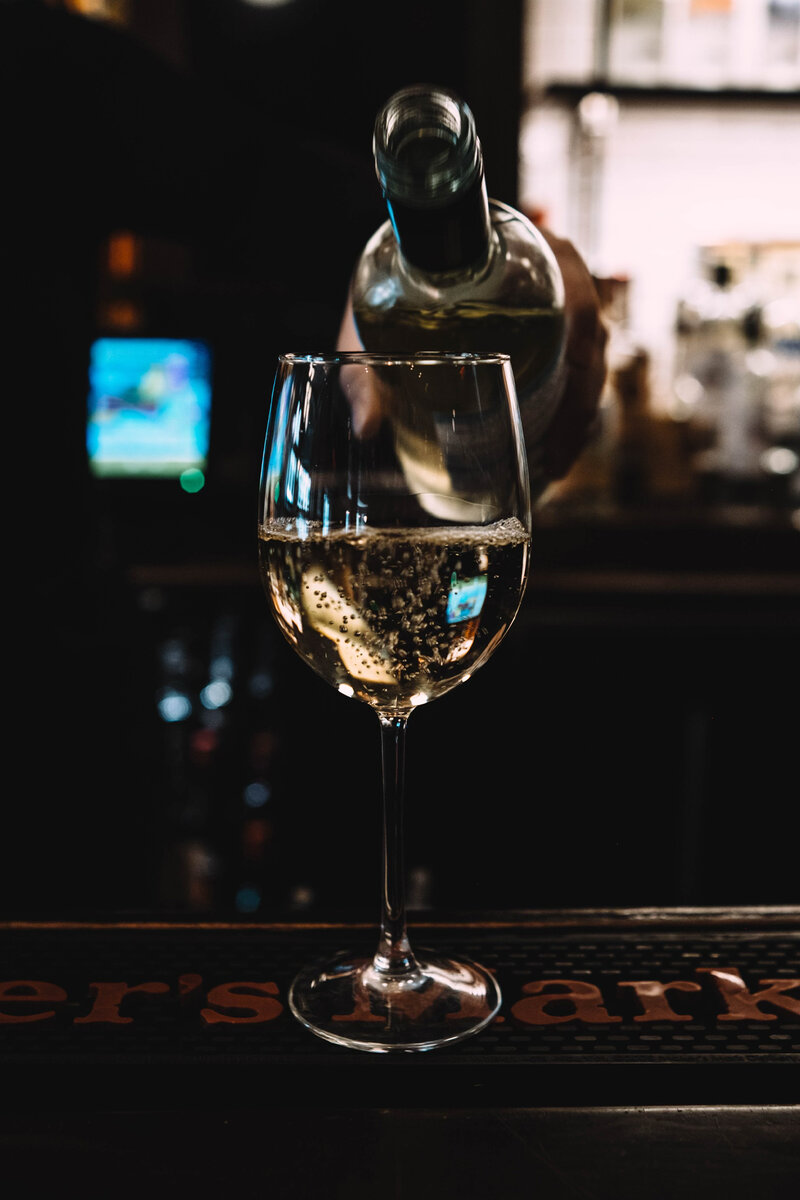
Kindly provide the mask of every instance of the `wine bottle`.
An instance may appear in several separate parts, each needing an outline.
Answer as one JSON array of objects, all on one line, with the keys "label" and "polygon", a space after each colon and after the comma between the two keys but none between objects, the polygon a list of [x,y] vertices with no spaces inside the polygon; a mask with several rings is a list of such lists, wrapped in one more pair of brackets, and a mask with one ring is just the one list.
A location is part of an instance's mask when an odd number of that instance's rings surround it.
[{"label": "wine bottle", "polygon": [[737,280],[732,264],[723,261],[706,263],[703,277],[678,306],[674,384],[676,416],[688,423],[688,433],[696,453],[692,463],[702,480],[704,491],[717,491],[721,497],[734,497],[744,489],[755,492],[763,475],[760,459],[763,448],[763,381],[753,369],[753,350],[758,348],[761,338],[761,309],[746,280]]},{"label": "wine bottle", "polygon": [[373,148],[376,171],[388,210],[388,218],[367,242],[353,274],[351,297],[355,326],[364,349],[379,352],[502,352],[510,355],[522,412],[533,495],[541,494],[546,482],[540,468],[539,444],[559,402],[564,339],[564,287],[556,259],[543,236],[528,219],[512,207],[488,197],[481,147],[472,112],[464,101],[447,89],[417,85],[399,90],[383,106],[375,122]]}]

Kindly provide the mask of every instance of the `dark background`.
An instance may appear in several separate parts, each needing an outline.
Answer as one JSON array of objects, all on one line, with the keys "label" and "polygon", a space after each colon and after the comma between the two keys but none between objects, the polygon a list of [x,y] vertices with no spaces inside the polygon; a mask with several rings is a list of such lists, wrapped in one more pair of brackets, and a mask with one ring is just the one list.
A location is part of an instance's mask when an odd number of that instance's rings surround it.
[{"label": "dark background", "polygon": [[[295,660],[271,624],[255,573],[255,496],[275,354],[332,346],[355,255],[384,216],[370,157],[374,113],[396,87],[424,79],[456,87],[474,107],[493,195],[515,202],[520,91],[521,3],[408,3],[385,19],[372,4],[302,0],[284,9],[255,9],[227,0],[184,4],[133,3],[130,28],[108,27],[45,4],[8,3],[0,7],[4,111],[14,114],[6,155],[12,208],[2,234],[12,315],[7,394],[23,428],[7,451],[18,471],[7,523],[21,534],[10,578],[8,784],[3,805],[2,911],[6,917],[152,911],[266,917],[301,913],[374,915],[378,889],[379,741],[375,715],[340,698]],[[710,510],[673,520],[627,508],[613,522],[539,514],[531,586],[518,622],[500,653],[470,684],[413,717],[408,734],[408,859],[411,907],[466,910],[590,906],[784,904],[797,900],[795,857],[789,831],[796,796],[797,536],[784,519],[726,521]],[[216,361],[213,448],[207,488],[191,497],[172,484],[100,485],[86,473],[83,444],[88,346],[112,325],[121,303],[137,313],[136,333],[188,333],[209,339]],[[133,232],[141,257],[133,277],[113,279],[104,267],[107,238],[119,229]],[[204,709],[198,696],[220,652],[232,659],[233,701],[216,713]],[[157,699],[165,685],[181,687],[195,704],[190,720],[171,725],[159,717]],[[247,805],[253,782],[270,790],[263,807]]]}]

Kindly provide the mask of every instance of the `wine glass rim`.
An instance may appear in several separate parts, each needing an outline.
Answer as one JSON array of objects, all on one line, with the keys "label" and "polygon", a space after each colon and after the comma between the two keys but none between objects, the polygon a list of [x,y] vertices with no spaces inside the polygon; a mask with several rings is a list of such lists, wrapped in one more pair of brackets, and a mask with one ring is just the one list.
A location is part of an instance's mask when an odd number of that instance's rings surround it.
[{"label": "wine glass rim", "polygon": [[373,366],[406,365],[412,366],[445,364],[450,365],[502,365],[510,362],[510,355],[502,352],[456,352],[430,351],[386,353],[367,351],[335,351],[330,352],[296,353],[283,353],[278,356],[279,362],[289,365],[296,364],[356,365]]}]

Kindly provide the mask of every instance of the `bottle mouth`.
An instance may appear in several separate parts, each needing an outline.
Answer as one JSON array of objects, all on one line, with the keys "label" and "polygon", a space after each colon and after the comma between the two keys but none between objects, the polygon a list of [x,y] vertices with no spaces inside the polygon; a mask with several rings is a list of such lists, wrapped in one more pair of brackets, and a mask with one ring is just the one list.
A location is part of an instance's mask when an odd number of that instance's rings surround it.
[{"label": "bottle mouth", "polygon": [[388,100],[379,113],[374,127],[373,150],[377,174],[383,191],[394,199],[427,207],[448,201],[471,185],[482,170],[481,152],[472,112],[464,101],[447,89],[417,85],[401,89]]}]

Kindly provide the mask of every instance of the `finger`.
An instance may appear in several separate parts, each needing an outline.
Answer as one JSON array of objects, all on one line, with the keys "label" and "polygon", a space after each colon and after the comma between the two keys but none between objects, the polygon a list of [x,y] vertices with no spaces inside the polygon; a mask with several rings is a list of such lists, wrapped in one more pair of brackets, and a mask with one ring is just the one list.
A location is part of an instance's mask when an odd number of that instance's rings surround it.
[{"label": "finger", "polygon": [[597,349],[604,355],[607,338],[607,331],[601,315],[600,300],[588,267],[572,243],[545,230],[540,230],[553,251],[561,271],[565,293],[566,337],[565,351],[567,359],[573,366],[594,369],[597,363]]},{"label": "finger", "polygon": [[337,350],[344,351],[363,351],[364,347],[359,336],[355,322],[351,302],[348,298],[341,322],[336,345]]},{"label": "finger", "polygon": [[565,343],[564,384],[560,404],[542,442],[543,470],[552,479],[562,478],[591,439],[597,429],[600,401],[606,377],[606,352],[609,332],[602,318],[599,298],[588,268],[571,242],[541,230],[556,257],[564,281],[566,326]]},{"label": "finger", "polygon": [[341,367],[340,384],[349,404],[353,431],[356,437],[360,439],[369,438],[376,433],[380,425],[382,414],[382,404],[379,385],[373,370],[364,365],[353,363]]},{"label": "finger", "polygon": [[[366,368],[353,364],[343,367],[341,374],[342,386],[350,404],[353,430],[357,438],[368,438],[376,432],[381,420],[381,403],[374,374]],[[363,351],[364,347],[357,330],[349,298],[343,315],[337,340],[337,349],[341,351]]]}]

